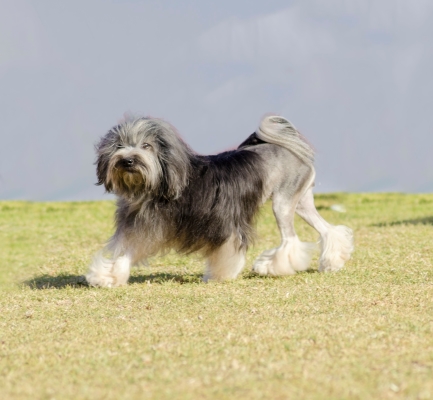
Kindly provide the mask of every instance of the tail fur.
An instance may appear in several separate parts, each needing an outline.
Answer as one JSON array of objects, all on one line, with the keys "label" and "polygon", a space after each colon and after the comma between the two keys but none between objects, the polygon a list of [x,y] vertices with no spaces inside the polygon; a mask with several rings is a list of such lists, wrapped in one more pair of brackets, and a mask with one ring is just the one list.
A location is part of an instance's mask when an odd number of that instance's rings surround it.
[{"label": "tail fur", "polygon": [[292,123],[283,117],[279,116],[265,116],[262,120],[256,132],[257,137],[263,141],[281,146],[289,150],[304,162],[307,164],[313,164],[314,160],[314,152],[311,147],[303,138]]}]

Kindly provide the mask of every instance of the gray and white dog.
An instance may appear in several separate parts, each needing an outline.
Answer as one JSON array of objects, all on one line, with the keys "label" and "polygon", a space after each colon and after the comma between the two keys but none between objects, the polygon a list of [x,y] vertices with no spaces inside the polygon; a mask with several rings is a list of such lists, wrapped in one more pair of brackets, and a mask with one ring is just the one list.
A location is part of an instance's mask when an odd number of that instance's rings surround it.
[{"label": "gray and white dog", "polygon": [[97,167],[98,183],[117,195],[116,230],[104,250],[96,255],[86,276],[87,281],[91,286],[112,287],[125,285],[129,278],[131,265],[137,264],[156,254],[172,249],[180,253],[200,252],[208,259],[203,281],[235,279],[244,266],[246,250],[254,235],[254,220],[261,205],[270,198],[281,236],[281,244],[277,248],[265,251],[254,263],[253,271],[262,275],[289,275],[308,269],[314,244],[301,242],[294,229],[295,212],[320,233],[321,251],[319,271],[327,272],[340,270],[353,252],[352,230],[347,227],[331,225],[322,218],[315,208],[312,189],[314,185],[315,171],[313,166],[314,152],[288,120],[279,116],[267,116],[262,120],[258,129],[235,150],[211,156],[197,155],[188,147],[169,123],[153,118],[139,118],[126,121],[114,127],[97,144]]}]

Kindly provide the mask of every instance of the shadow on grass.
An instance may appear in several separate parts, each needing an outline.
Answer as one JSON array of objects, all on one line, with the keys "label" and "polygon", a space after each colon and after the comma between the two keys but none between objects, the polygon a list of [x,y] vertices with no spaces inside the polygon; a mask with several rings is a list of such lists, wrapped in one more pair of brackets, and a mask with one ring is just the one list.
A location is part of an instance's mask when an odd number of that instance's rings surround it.
[{"label": "shadow on grass", "polygon": [[[57,276],[45,275],[40,276],[24,281],[23,284],[35,290],[59,289],[66,288],[78,288],[89,287],[85,279],[84,275],[78,275],[62,274]],[[143,284],[148,282],[154,284],[161,284],[169,282],[175,282],[181,284],[202,283],[202,274],[180,274],[158,273],[156,274],[131,276],[129,280],[129,284]]]},{"label": "shadow on grass", "polygon": [[76,288],[80,288],[88,286],[83,275],[78,275],[62,274],[57,276],[45,275],[40,276],[24,281],[23,284],[35,290],[58,289],[69,287]]},{"label": "shadow on grass", "polygon": [[[251,271],[246,274],[243,275],[242,278],[247,279],[272,279],[270,280],[277,279],[275,280],[281,279],[286,277],[295,276],[293,275],[280,276],[264,275],[260,275],[252,271]],[[305,274],[315,274],[320,272],[316,269],[307,269],[309,270],[301,271],[297,272],[296,275]]]},{"label": "shadow on grass", "polygon": [[[62,274],[57,276],[45,275],[40,276],[24,281],[23,284],[34,290],[41,290],[89,287],[83,275]],[[157,273],[156,274],[136,275],[131,276],[128,282],[130,284],[144,284],[148,283],[155,284],[162,284],[170,282],[177,283],[181,285],[186,284],[199,284],[203,283],[202,278],[203,274],[183,274]],[[253,272],[249,272],[238,278],[239,279],[281,279],[281,277],[275,276],[265,276],[259,275]],[[314,274],[319,272],[312,269],[307,271],[299,272],[302,274]]]},{"label": "shadow on grass", "polygon": [[185,284],[202,283],[202,274],[182,274],[160,273],[155,273],[157,274],[141,275],[131,276],[129,280],[129,284],[141,284],[149,282],[150,283],[161,284],[169,282],[175,282],[181,284]]},{"label": "shadow on grass", "polygon": [[370,226],[377,227],[387,227],[391,226],[408,225],[433,225],[433,216],[429,216],[431,217],[426,217],[414,219],[404,220],[400,220],[389,222],[384,222],[373,224]]}]

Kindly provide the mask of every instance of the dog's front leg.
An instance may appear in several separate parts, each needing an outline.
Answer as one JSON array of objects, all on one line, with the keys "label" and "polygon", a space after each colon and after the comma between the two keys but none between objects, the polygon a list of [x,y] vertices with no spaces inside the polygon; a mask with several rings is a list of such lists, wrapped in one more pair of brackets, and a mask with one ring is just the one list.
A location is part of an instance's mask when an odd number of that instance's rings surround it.
[{"label": "dog's front leg", "polygon": [[131,259],[129,255],[124,255],[114,259],[107,258],[103,256],[102,251],[95,256],[87,274],[85,276],[87,281],[90,286],[105,287],[116,287],[126,285],[129,278],[130,273]]}]

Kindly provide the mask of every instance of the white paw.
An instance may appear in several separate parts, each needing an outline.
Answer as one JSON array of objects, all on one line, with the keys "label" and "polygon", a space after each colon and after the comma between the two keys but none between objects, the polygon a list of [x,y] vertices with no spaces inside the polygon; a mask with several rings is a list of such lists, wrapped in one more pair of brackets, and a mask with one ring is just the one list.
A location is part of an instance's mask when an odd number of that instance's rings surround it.
[{"label": "white paw", "polygon": [[347,261],[349,260],[351,255],[351,251],[336,251],[331,253],[327,253],[326,257],[321,257],[319,263],[319,272],[336,272],[342,269]]},{"label": "white paw", "polygon": [[274,275],[273,270],[273,262],[275,254],[277,249],[271,249],[263,252],[256,260],[253,266],[252,271],[260,275]]},{"label": "white paw", "polygon": [[116,286],[115,278],[113,275],[109,274],[101,274],[90,272],[85,277],[87,282],[90,286],[111,288]]},{"label": "white paw", "polygon": [[323,272],[327,273],[332,272],[336,272],[343,268],[345,263],[345,261],[336,259],[334,258],[333,260],[325,259],[321,259],[320,262],[319,268],[319,272]]},{"label": "white paw", "polygon": [[353,233],[350,228],[343,226],[334,226],[328,233],[324,247],[323,245],[322,254],[320,259],[319,272],[336,272],[343,268],[344,264],[349,260],[354,249],[353,238]]},{"label": "white paw", "polygon": [[103,257],[102,252],[98,252],[95,256],[87,274],[85,276],[87,282],[90,286],[111,288],[126,285],[129,277],[130,267],[130,258],[126,256],[119,257],[114,261],[110,259]]},{"label": "white paw", "polygon": [[313,254],[319,248],[317,243],[302,242],[297,238],[296,238],[289,250],[289,263],[293,269],[295,271],[299,272],[308,270],[310,267],[311,261]]}]

